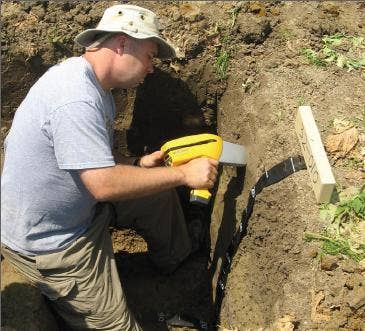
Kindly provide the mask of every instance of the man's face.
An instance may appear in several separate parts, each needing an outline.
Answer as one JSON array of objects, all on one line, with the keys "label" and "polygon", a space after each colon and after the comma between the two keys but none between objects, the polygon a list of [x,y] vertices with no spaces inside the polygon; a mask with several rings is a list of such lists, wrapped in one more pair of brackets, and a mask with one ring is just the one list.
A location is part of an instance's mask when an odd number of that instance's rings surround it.
[{"label": "man's face", "polygon": [[130,88],[135,87],[142,83],[148,73],[153,73],[153,67],[152,60],[157,55],[158,49],[157,44],[151,40],[137,40],[126,38],[124,43],[123,54],[118,61],[119,63],[119,68],[117,68],[115,73],[120,76],[116,78],[121,84],[123,88]]}]

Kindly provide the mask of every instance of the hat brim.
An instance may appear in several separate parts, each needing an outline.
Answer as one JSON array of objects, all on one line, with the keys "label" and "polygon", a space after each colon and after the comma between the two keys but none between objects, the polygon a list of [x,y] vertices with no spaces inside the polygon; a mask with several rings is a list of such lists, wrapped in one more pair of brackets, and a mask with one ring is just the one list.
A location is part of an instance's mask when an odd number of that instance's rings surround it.
[{"label": "hat brim", "polygon": [[141,33],[128,32],[117,30],[119,31],[113,30],[87,29],[76,36],[74,40],[76,43],[83,47],[87,47],[91,45],[95,40],[96,35],[104,32],[115,33],[123,33],[128,35],[133,38],[140,39],[150,39],[156,42],[158,46],[158,52],[157,57],[162,59],[175,58],[176,54],[175,48],[162,38],[156,35],[149,35]]}]

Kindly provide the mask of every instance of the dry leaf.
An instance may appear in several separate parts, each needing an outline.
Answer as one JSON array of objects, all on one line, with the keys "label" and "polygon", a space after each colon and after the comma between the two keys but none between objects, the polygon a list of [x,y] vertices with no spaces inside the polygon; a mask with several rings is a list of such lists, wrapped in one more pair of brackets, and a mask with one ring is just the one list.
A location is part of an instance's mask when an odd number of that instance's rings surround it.
[{"label": "dry leaf", "polygon": [[359,133],[356,128],[352,127],[352,128],[346,130],[340,133],[336,134],[332,134],[327,137],[325,145],[326,149],[329,153],[335,153],[337,157],[342,157],[348,154],[356,145],[359,140]]},{"label": "dry leaf", "polygon": [[333,124],[334,129],[335,133],[341,133],[353,127],[354,125],[350,121],[342,119],[334,119]]}]

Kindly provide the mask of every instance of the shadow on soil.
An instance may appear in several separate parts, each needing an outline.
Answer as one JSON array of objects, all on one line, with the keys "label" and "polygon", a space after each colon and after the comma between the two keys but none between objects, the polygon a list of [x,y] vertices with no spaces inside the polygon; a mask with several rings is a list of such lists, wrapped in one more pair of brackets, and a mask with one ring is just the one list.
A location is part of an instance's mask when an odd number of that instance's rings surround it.
[{"label": "shadow on soil", "polygon": [[[147,254],[143,253],[130,254],[126,252],[116,253],[116,259],[122,282],[127,298],[130,307],[143,327],[147,330],[167,330],[166,324],[157,320],[167,318],[177,314],[194,318],[212,324],[215,320],[216,308],[214,304],[215,290],[213,279],[214,274],[219,272],[218,259],[223,256],[236,230],[236,198],[242,193],[245,173],[245,168],[238,168],[236,177],[232,178],[224,195],[224,208],[223,217],[218,236],[217,244],[215,248],[213,261],[210,261],[210,236],[207,236],[205,248],[189,257],[173,274],[166,276],[162,275],[154,269],[148,258]],[[209,228],[211,206],[207,206],[206,224]],[[185,209],[190,207],[183,198],[182,203]],[[179,192],[181,196],[185,196]]]},{"label": "shadow on soil", "polygon": [[[123,252],[116,255],[116,260],[129,305],[131,309],[146,330],[167,330],[166,324],[157,322],[159,318],[176,314],[189,316],[203,321],[214,322],[215,309],[213,301],[215,289],[212,285],[212,279],[217,267],[217,260],[224,255],[225,250],[228,246],[236,229],[236,198],[242,193],[245,173],[245,168],[241,168],[236,171],[238,176],[232,178],[224,195],[224,208],[223,217],[218,236],[218,241],[214,251],[213,264],[210,260],[210,235],[206,239],[206,247],[199,252],[191,256],[170,276],[160,275],[151,265],[146,254],[140,253],[130,254]],[[134,155],[141,155],[158,150],[163,143],[171,139],[188,135],[203,133],[216,133],[215,127],[205,125],[203,113],[195,95],[193,95],[186,83],[156,68],[155,74],[147,78],[144,84],[138,89],[134,105],[133,121],[127,133],[128,150]],[[205,209],[205,218],[207,229],[209,229],[210,217],[212,206],[212,201]],[[187,219],[191,206],[186,199],[182,198],[182,205]],[[186,191],[180,195],[186,197]]]},{"label": "shadow on soil", "polygon": [[141,155],[158,150],[164,142],[176,138],[188,135],[203,133],[216,133],[215,127],[207,126],[200,106],[195,95],[193,95],[188,86],[183,80],[173,77],[169,74],[156,68],[154,74],[146,78],[145,83],[138,88],[134,106],[133,120],[130,128],[127,132],[127,142],[129,151],[136,155]]},{"label": "shadow on soil", "polygon": [[[56,321],[52,318],[44,297],[40,294],[39,290],[35,287],[25,283],[12,283],[6,287],[1,292],[1,330],[23,330],[29,327],[40,331],[57,330]],[[69,330],[60,328],[60,330],[71,331]]]}]

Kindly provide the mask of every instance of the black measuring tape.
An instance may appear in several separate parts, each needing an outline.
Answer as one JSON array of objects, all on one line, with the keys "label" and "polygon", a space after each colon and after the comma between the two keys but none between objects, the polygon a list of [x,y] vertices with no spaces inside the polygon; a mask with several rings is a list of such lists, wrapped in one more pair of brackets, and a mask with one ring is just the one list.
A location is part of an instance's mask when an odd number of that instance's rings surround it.
[{"label": "black measuring tape", "polygon": [[218,279],[216,290],[215,314],[214,325],[218,325],[221,306],[225,293],[225,289],[228,276],[231,269],[231,264],[234,256],[241,242],[247,231],[248,221],[252,214],[256,197],[264,188],[272,185],[284,179],[294,173],[298,171],[306,169],[306,165],[302,156],[295,156],[287,159],[274,166],[263,174],[252,188],[250,192],[246,209],[243,211],[241,220],[239,227],[226,251],[222,261],[221,270]]},{"label": "black measuring tape", "polygon": [[216,330],[219,322],[219,317],[222,303],[225,293],[226,284],[231,267],[232,261],[243,238],[247,232],[248,221],[252,214],[256,197],[264,188],[272,185],[282,180],[298,171],[306,169],[306,165],[302,155],[288,158],[264,172],[250,191],[247,205],[245,210],[243,211],[240,224],[229,245],[223,257],[220,272],[218,278],[216,289],[216,299],[215,304],[214,319],[210,322],[198,319],[188,315],[170,314],[160,312],[154,315],[153,319],[170,326],[192,328],[200,330]]}]

